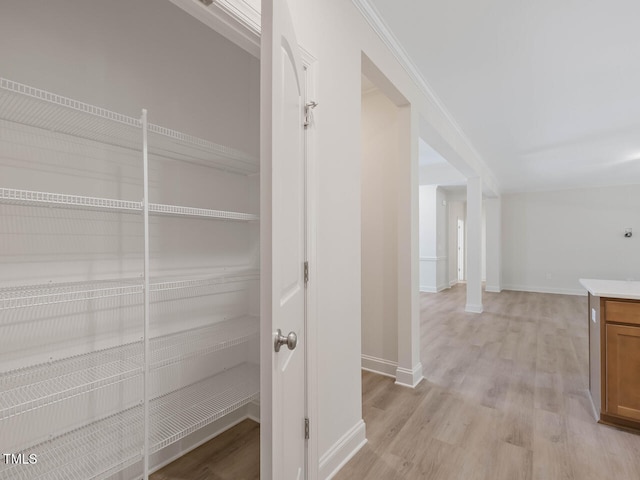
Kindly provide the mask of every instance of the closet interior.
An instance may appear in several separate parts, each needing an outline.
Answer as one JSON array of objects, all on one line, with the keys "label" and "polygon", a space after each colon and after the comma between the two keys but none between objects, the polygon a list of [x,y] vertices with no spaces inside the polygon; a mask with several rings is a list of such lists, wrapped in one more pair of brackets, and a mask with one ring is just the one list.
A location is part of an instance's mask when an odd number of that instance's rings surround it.
[{"label": "closet interior", "polygon": [[[211,141],[200,133],[208,128],[199,124],[198,133],[176,130],[152,122],[156,109],[164,119],[168,110],[161,102],[142,103],[137,117],[110,110],[110,104],[121,104],[104,91],[104,104],[89,104],[49,90],[46,79],[26,85],[9,78],[0,78],[0,434],[2,453],[12,454],[0,464],[0,479],[139,479],[245,418],[259,419],[259,161],[256,155]],[[165,97],[182,116],[171,123],[190,127],[180,106],[181,93],[178,87]],[[257,151],[257,128],[248,128],[250,150]],[[186,22],[196,22],[171,5],[169,11]],[[243,58],[246,53],[237,48],[240,63],[254,62]],[[221,87],[214,94],[223,97],[231,95]],[[225,118],[226,112],[210,112],[213,118]],[[238,83],[258,87],[258,79]]]}]

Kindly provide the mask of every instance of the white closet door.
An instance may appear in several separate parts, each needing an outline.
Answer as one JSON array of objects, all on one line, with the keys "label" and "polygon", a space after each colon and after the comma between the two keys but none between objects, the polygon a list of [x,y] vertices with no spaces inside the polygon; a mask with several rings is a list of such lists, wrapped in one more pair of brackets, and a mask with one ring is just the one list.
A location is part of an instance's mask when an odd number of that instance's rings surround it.
[{"label": "white closet door", "polygon": [[[271,207],[271,223],[263,217],[263,277],[272,281],[263,292],[263,310],[269,317],[264,322],[271,328],[263,338],[263,357],[265,376],[270,376],[272,392],[270,410],[263,400],[263,455],[262,474],[266,478],[299,480],[306,476],[304,427],[305,407],[305,295],[304,272],[305,250],[305,215],[303,119],[304,104],[302,63],[286,0],[263,3],[262,58],[262,137],[263,171],[262,194],[263,207]],[[274,346],[278,328],[286,336],[297,336],[297,345],[283,345],[277,353]],[[269,441],[272,445],[271,462],[267,458]],[[270,415],[272,423],[265,422],[264,417]],[[269,379],[263,378],[263,386]]]}]

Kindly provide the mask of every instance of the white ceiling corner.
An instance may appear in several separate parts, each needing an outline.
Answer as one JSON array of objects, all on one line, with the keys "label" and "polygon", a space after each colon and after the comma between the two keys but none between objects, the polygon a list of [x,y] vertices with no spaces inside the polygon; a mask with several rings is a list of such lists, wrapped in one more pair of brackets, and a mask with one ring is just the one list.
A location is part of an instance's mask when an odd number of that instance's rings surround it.
[{"label": "white ceiling corner", "polygon": [[456,133],[475,157],[475,160],[483,171],[476,173],[484,175],[491,190],[499,190],[498,183],[492,173],[461,127],[442,102],[396,36],[386,23],[383,17],[369,0],[352,0],[353,3],[386,46],[388,47],[415,83],[422,91],[425,96],[445,118]]},{"label": "white ceiling corner", "polygon": [[407,57],[434,97],[438,99],[499,182],[502,191],[533,191],[631,184],[640,184],[640,45],[637,39],[637,21],[640,16],[640,2],[629,0],[611,0],[607,2],[558,2],[551,0],[531,2],[457,0],[450,2],[371,0],[352,0],[396,56]]}]

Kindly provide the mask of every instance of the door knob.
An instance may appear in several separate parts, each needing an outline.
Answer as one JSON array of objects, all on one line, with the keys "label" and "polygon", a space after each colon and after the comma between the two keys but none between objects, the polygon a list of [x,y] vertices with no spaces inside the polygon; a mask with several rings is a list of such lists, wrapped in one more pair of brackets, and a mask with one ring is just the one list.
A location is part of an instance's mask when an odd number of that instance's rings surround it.
[{"label": "door knob", "polygon": [[274,342],[274,346],[275,352],[279,352],[282,345],[286,345],[290,351],[291,350],[295,349],[297,344],[297,337],[296,333],[292,331],[286,336],[282,335],[282,331],[279,329],[277,329],[277,334]]}]

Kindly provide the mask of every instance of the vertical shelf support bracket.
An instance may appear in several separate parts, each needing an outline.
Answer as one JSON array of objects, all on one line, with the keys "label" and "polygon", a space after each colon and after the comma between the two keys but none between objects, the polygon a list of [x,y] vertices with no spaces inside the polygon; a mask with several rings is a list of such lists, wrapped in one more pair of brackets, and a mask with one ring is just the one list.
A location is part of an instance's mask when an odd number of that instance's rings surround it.
[{"label": "vertical shelf support bracket", "polygon": [[148,155],[148,135],[147,110],[143,108],[141,117],[142,125],[142,143],[143,177],[143,202],[144,244],[144,328],[143,336],[144,340],[144,421],[144,435],[143,458],[144,480],[148,480],[149,476],[149,441],[150,427],[149,423],[150,409],[150,346],[149,331],[150,315],[149,308],[150,298],[149,285],[150,281],[149,272],[149,196],[148,188],[149,182]]}]

